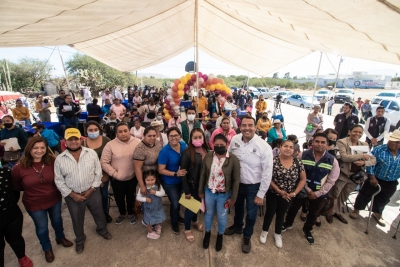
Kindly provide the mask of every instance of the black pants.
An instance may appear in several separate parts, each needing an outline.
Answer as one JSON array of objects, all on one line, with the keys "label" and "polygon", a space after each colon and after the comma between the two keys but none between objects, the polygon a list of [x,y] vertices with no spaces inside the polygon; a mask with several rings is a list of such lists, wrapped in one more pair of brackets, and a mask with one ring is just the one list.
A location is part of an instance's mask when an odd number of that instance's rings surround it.
[{"label": "black pants", "polygon": [[136,197],[136,187],[138,182],[137,181],[136,176],[131,179],[126,181],[120,181],[113,178],[111,180],[111,185],[113,189],[115,200],[119,210],[120,215],[126,215],[127,212],[129,216],[130,215],[134,214],[134,205]]},{"label": "black pants", "polygon": [[[381,192],[377,194],[374,198],[373,204],[372,211],[381,215],[385,207],[389,202],[391,197],[393,196],[397,189],[398,181],[385,181],[377,178],[378,182],[381,187]],[[355,203],[354,208],[358,210],[363,210],[371,200],[372,196],[378,189],[370,184],[370,179],[366,179],[356,199]]]},{"label": "black pants", "polygon": [[4,266],[4,258],[5,240],[8,243],[16,255],[19,260],[25,256],[25,242],[22,236],[23,216],[21,210],[16,204],[14,207],[7,211],[1,213],[0,218],[0,241],[1,245],[0,252],[0,266]]},{"label": "black pants", "polygon": [[269,228],[273,218],[276,213],[275,226],[275,233],[280,235],[281,233],[283,223],[285,214],[291,202],[289,202],[281,197],[280,195],[277,195],[269,191],[268,190],[266,197],[266,206],[267,204],[266,210],[265,217],[264,215],[263,231],[268,231]]},{"label": "black pants", "polygon": [[319,212],[323,207],[325,203],[326,199],[322,197],[315,199],[298,198],[294,198],[291,205],[290,206],[286,215],[285,221],[287,225],[292,225],[297,214],[297,213],[302,206],[303,204],[306,200],[309,202],[308,207],[308,212],[306,221],[303,228],[306,231],[311,231],[313,226],[315,223],[319,215]]}]

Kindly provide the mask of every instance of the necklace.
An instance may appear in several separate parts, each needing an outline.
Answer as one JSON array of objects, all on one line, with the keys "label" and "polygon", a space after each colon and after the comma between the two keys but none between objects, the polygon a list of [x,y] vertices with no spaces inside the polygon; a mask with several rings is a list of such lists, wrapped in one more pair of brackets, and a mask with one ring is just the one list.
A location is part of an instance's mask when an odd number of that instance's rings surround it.
[{"label": "necklace", "polygon": [[44,168],[44,164],[43,162],[41,170],[39,172],[32,164],[32,167],[35,171],[40,180],[41,183],[44,183],[45,181],[44,176],[43,178],[42,172]]}]

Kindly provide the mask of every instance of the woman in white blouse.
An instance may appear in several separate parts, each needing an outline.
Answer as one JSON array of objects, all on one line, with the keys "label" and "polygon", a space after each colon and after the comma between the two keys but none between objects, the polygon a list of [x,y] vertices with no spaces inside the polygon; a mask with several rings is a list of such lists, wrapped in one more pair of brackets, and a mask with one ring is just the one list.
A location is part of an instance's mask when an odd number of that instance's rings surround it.
[{"label": "woman in white blouse", "polygon": [[135,106],[137,106],[137,105],[142,103],[142,99],[139,95],[139,93],[136,93],[132,100],[132,104]]},{"label": "woman in white blouse", "polygon": [[141,122],[139,120],[135,120],[134,122],[134,126],[130,129],[130,134],[135,137],[141,140],[142,140],[144,136],[144,131],[145,129],[142,125],[141,127]]}]

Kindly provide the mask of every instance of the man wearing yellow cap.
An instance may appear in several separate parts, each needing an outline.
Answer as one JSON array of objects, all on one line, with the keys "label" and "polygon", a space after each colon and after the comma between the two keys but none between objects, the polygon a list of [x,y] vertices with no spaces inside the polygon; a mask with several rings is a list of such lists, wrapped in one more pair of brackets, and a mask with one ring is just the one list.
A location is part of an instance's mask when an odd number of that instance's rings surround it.
[{"label": "man wearing yellow cap", "polygon": [[76,128],[68,128],[65,132],[65,142],[67,149],[56,158],[54,169],[55,173],[55,181],[56,185],[65,199],[72,220],[74,232],[76,236],[76,253],[82,253],[86,236],[84,233],[84,219],[86,206],[92,215],[97,226],[96,232],[107,240],[112,238],[106,227],[106,219],[102,207],[101,193],[98,189],[101,184],[102,173],[101,164],[95,151],[81,146],[81,136],[80,131]]}]

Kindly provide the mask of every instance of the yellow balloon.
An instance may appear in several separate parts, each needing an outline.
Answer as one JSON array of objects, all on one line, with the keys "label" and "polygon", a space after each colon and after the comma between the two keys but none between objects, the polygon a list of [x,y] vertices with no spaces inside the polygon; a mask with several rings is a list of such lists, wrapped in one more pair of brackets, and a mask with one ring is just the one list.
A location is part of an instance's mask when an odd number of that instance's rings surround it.
[{"label": "yellow balloon", "polygon": [[210,91],[210,86],[208,84],[205,89],[208,91],[209,89]]},{"label": "yellow balloon", "polygon": [[168,113],[167,112],[164,116],[164,117],[168,122],[171,118],[171,115]]},{"label": "yellow balloon", "polygon": [[183,90],[184,88],[184,84],[182,83],[181,82],[178,86],[179,91],[180,90]]},{"label": "yellow balloon", "polygon": [[184,76],[182,76],[180,80],[183,85],[185,85],[187,82],[187,78]]},{"label": "yellow balloon", "polygon": [[167,109],[165,107],[163,110],[164,114],[168,114],[169,113]]},{"label": "yellow balloon", "polygon": [[187,73],[185,77],[186,77],[187,80],[190,80],[192,75],[189,73]]},{"label": "yellow balloon", "polygon": [[184,91],[182,90],[178,90],[178,96],[181,97],[184,95]]},{"label": "yellow balloon", "polygon": [[215,86],[216,89],[218,90],[222,89],[222,85],[219,83],[218,82]]},{"label": "yellow balloon", "polygon": [[213,84],[211,85],[210,86],[210,90],[213,91],[215,90],[215,85]]},{"label": "yellow balloon", "polygon": [[231,90],[232,89],[228,88],[224,91],[226,91],[228,95],[231,94]]}]

